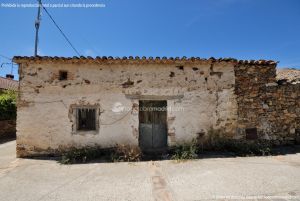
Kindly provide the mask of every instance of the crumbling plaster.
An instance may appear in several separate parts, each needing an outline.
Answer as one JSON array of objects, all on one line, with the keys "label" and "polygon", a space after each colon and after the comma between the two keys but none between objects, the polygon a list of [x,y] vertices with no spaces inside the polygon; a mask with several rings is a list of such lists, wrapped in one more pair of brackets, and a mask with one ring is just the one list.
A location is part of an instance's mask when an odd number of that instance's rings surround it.
[{"label": "crumbling plaster", "polygon": [[[179,110],[169,110],[167,114],[168,132],[168,145],[172,145],[192,140],[200,133],[206,133],[211,128],[226,128],[226,132],[232,137],[235,132],[237,116],[237,105],[235,91],[235,81],[234,64],[230,62],[222,62],[206,61],[193,64],[184,65],[164,64],[119,64],[104,65],[98,64],[84,64],[51,62],[31,63],[24,63],[20,65],[20,88],[19,105],[17,115],[17,151],[19,156],[32,155],[36,153],[43,153],[75,146],[75,147],[99,145],[104,148],[113,146],[117,144],[129,144],[138,145],[138,111],[139,97],[155,97],[155,99],[167,100],[168,106]],[[97,132],[89,133],[76,133],[72,132],[73,121],[70,117],[70,106],[75,105],[99,105],[99,128]],[[59,81],[59,70],[67,70],[69,80]],[[129,108],[125,111],[113,111],[114,107]]]}]

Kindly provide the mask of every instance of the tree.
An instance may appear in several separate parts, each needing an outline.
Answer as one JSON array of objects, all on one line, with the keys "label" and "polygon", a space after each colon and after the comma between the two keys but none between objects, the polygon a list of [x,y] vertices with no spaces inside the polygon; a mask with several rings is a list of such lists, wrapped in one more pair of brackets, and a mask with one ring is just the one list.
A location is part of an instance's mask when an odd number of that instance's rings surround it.
[{"label": "tree", "polygon": [[0,92],[0,120],[9,120],[16,119],[16,99],[17,95],[15,91],[8,90]]}]

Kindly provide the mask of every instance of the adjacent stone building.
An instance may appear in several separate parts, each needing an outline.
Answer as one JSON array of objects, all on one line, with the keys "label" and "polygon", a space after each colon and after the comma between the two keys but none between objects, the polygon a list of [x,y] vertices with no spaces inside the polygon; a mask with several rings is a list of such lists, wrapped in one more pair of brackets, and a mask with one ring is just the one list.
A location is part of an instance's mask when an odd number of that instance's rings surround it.
[{"label": "adjacent stone building", "polygon": [[124,58],[102,57],[75,57],[71,58],[57,57],[15,57],[13,61],[19,64],[20,83],[17,118],[17,153],[18,157],[55,153],[72,147],[99,146],[105,148],[114,146],[118,144],[127,144],[140,146],[144,151],[160,150],[178,144],[191,141],[196,138],[207,138],[211,130],[221,131],[224,137],[235,140],[254,140],[265,139],[277,144],[294,143],[300,133],[300,85],[276,80],[276,62],[263,60],[255,61],[248,61],[232,59],[169,58],[135,57]]}]

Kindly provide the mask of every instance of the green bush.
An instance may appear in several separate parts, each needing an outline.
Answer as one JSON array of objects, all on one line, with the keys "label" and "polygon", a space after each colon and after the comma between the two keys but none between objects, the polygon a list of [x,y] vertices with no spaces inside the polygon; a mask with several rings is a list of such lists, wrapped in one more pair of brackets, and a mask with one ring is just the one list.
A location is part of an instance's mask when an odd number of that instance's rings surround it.
[{"label": "green bush", "polygon": [[86,147],[84,148],[72,148],[66,152],[62,154],[62,156],[60,162],[60,163],[64,164],[81,163],[85,163],[103,156],[103,153],[100,147]]},{"label": "green bush", "polygon": [[0,120],[8,120],[15,119],[16,117],[16,92],[12,91],[5,91],[0,93]]},{"label": "green bush", "polygon": [[222,130],[210,129],[208,132],[208,137],[206,143],[206,149],[216,151],[221,151],[221,152],[225,151],[232,152],[239,156],[252,156],[257,155],[261,156],[270,155],[272,150],[271,151],[272,147],[270,143],[271,142],[261,140],[253,141],[254,142],[244,141],[240,141],[232,139],[228,139],[224,137],[224,132],[223,134]]},{"label": "green bush", "polygon": [[197,151],[198,151],[198,147],[196,142],[194,139],[192,143],[186,143],[181,145],[177,145],[174,150],[174,153],[171,158],[173,160],[183,160],[194,159],[198,158]]}]

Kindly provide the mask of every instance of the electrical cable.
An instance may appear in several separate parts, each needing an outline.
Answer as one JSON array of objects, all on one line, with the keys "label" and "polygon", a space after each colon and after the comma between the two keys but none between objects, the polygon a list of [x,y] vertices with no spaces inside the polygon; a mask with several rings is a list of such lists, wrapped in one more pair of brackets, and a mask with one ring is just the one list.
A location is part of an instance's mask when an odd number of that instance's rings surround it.
[{"label": "electrical cable", "polygon": [[64,33],[62,30],[55,21],[54,19],[48,11],[43,5],[44,4],[41,4],[43,9],[44,9],[46,13],[52,21],[56,27],[60,32],[68,43],[77,54],[80,58],[81,55],[80,54],[68,38]]}]

